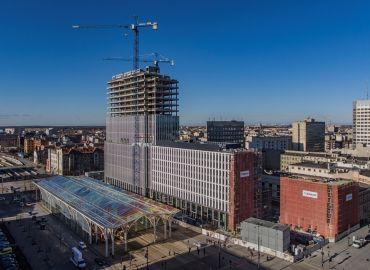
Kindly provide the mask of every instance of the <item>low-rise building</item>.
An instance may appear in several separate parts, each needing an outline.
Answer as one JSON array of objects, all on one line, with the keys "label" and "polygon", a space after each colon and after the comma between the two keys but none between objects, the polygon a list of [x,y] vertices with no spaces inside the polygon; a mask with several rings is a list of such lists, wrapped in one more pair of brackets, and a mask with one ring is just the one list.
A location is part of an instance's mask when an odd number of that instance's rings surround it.
[{"label": "low-rise building", "polygon": [[359,218],[360,224],[364,225],[365,224],[369,224],[370,220],[370,185],[368,185],[360,183],[359,186]]},{"label": "low-rise building", "polygon": [[265,150],[289,150],[291,149],[292,137],[287,135],[279,135],[281,136],[275,135],[257,135],[255,136],[247,136],[246,141],[246,148],[249,149],[254,148],[252,149]]},{"label": "low-rise building", "polygon": [[359,186],[357,182],[346,180],[333,180],[325,178],[301,176],[290,175],[281,177],[280,182],[280,223],[287,224],[293,229],[313,232],[322,235],[332,241],[336,240],[348,232],[353,227],[358,225],[359,221],[358,209],[359,205]]},{"label": "low-rise building", "polygon": [[268,248],[276,251],[283,252],[287,251],[289,249],[290,241],[290,229],[288,225],[276,223],[254,218],[249,218],[241,223],[241,230],[240,232],[242,240],[248,242]]},{"label": "low-rise building", "polygon": [[86,172],[93,171],[99,171],[104,169],[104,150],[99,148],[93,147],[56,147],[48,149],[48,154],[47,171],[48,171],[54,174],[65,175],[81,175]]},{"label": "low-rise building", "polygon": [[285,152],[281,154],[281,157],[280,170],[283,171],[287,172],[289,168],[289,165],[299,163],[304,161],[321,162],[328,162],[335,161],[337,157],[333,154],[322,152],[312,152],[292,151],[285,151]]},{"label": "low-rise building", "polygon": [[0,133],[0,149],[6,148],[9,147],[19,147],[19,138],[17,135],[5,133]]},{"label": "low-rise building", "polygon": [[44,146],[48,145],[48,142],[46,140],[35,138],[25,138],[24,141],[24,153],[27,154],[33,154],[34,150],[38,150],[41,149],[42,146]]}]

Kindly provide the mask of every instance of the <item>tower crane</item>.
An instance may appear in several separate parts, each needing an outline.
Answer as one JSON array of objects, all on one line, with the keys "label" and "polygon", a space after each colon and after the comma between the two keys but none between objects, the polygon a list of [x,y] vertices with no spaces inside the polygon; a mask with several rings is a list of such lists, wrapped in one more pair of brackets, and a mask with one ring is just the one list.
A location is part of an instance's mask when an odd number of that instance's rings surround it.
[{"label": "tower crane", "polygon": [[[132,60],[133,64],[134,76],[134,88],[135,104],[134,127],[134,160],[133,164],[134,178],[134,184],[135,192],[139,194],[140,178],[140,147],[139,124],[138,92],[139,92],[138,78],[135,71],[139,70],[139,29],[151,27],[153,30],[157,30],[158,26],[157,22],[153,22],[149,21],[145,22],[139,22],[136,15],[132,24],[126,25],[122,24],[110,25],[73,25],[72,28],[75,29],[110,29],[114,28],[123,29],[129,29],[133,32],[134,36],[134,44],[133,48],[134,52],[133,54],[134,56]],[[147,164],[145,164],[145,178],[147,178],[147,169]],[[148,129],[145,127],[145,137],[147,138]],[[148,179],[145,179],[146,184],[147,183]],[[147,118],[147,115],[144,116]],[[144,152],[147,153],[147,151]]]},{"label": "tower crane", "polygon": [[[175,65],[175,61],[172,59],[167,58],[157,53],[151,53],[153,54],[148,55],[153,57],[153,59],[141,59],[144,57],[140,57],[138,61],[144,63],[152,63],[157,67],[159,67],[159,63],[166,63],[172,65],[170,66],[174,66]],[[131,58],[113,57],[109,57],[107,58],[102,59],[104,60],[123,61],[130,62],[134,60]]]}]

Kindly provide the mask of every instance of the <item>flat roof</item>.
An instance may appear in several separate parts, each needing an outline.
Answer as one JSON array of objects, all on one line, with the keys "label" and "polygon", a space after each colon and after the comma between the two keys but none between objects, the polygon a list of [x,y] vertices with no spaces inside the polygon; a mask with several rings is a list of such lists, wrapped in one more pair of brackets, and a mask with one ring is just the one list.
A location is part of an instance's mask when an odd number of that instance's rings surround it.
[{"label": "flat roof", "polygon": [[202,143],[198,142],[194,142],[174,141],[157,141],[156,146],[168,147],[175,148],[188,149],[205,151],[222,152],[231,152],[235,150],[227,148],[228,145],[233,145],[236,143],[226,143],[206,142]]},{"label": "flat roof", "polygon": [[305,161],[296,163],[288,165],[291,166],[300,166],[310,168],[329,169],[328,168],[328,163],[324,163],[320,162],[317,163],[308,161]]},{"label": "flat roof", "polygon": [[54,176],[34,182],[42,190],[46,191],[87,217],[97,224],[105,228],[118,228],[136,221],[142,217],[164,216],[166,215],[171,216],[180,211],[174,207],[157,202],[149,198],[120,189],[104,183],[101,181],[88,177],[75,178],[62,176]]},{"label": "flat roof", "polygon": [[284,224],[276,223],[268,221],[255,218],[251,217],[247,219],[242,222],[248,223],[265,227],[270,228],[281,231],[285,231],[285,230],[289,229],[289,226]]},{"label": "flat roof", "polygon": [[282,177],[285,177],[292,180],[303,181],[317,183],[321,184],[334,185],[342,185],[350,183],[355,182],[355,181],[339,178],[333,178],[316,176],[312,176],[303,174],[292,173],[290,174]]}]

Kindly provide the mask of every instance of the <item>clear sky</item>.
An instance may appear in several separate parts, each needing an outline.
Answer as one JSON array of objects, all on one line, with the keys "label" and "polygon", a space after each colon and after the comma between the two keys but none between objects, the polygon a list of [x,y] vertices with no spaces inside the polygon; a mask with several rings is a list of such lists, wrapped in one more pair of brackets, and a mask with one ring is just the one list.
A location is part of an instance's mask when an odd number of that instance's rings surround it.
[{"label": "clear sky", "polygon": [[0,125],[103,125],[105,121],[106,103],[106,83],[112,75],[131,69],[131,63],[102,61],[106,57],[119,56],[128,57],[132,55],[132,34],[125,38],[123,32],[117,29],[105,30],[72,30],[71,24],[102,24],[131,23],[134,15],[160,23],[158,32],[147,29],[142,32],[140,49],[142,54],[158,52],[177,61],[174,67],[162,65],[162,70],[180,81],[180,115],[182,124],[204,124],[207,119],[241,119],[249,123],[287,123],[309,116],[332,123],[351,123],[352,100],[366,97],[366,81],[370,81],[370,1],[364,1],[264,0],[224,1],[174,1],[72,0],[0,0]]}]

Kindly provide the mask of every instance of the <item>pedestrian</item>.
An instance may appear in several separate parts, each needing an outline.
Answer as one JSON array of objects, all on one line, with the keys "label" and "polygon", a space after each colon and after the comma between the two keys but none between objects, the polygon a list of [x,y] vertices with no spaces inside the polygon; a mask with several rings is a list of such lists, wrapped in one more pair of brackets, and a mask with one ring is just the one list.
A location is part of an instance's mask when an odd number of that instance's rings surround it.
[{"label": "pedestrian", "polygon": [[190,252],[191,248],[189,246],[188,250],[188,254],[190,254]]},{"label": "pedestrian", "polygon": [[203,253],[205,257],[206,252],[206,248],[204,246]]},{"label": "pedestrian", "polygon": [[198,247],[197,246],[197,252],[199,256],[200,251]]}]

